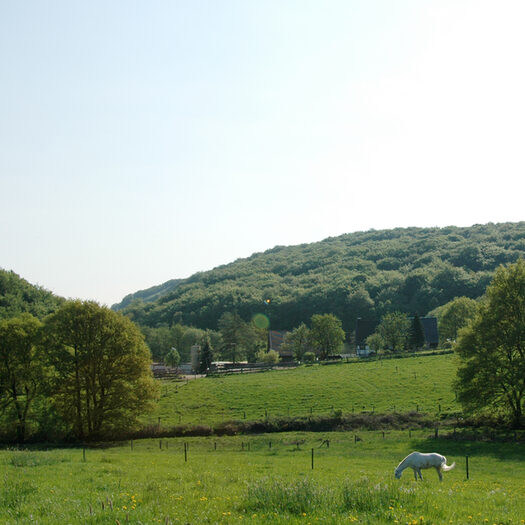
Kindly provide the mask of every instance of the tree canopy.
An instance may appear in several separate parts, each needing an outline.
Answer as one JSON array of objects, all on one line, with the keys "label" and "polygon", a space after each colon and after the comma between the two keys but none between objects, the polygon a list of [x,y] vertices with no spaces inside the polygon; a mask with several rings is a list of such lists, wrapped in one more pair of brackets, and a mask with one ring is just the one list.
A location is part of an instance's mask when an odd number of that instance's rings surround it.
[{"label": "tree canopy", "polygon": [[325,359],[331,355],[337,354],[343,345],[345,337],[345,333],[341,325],[341,321],[334,314],[314,314],[311,319],[311,326],[309,336],[309,340],[311,345],[317,352],[320,359]]},{"label": "tree canopy", "polygon": [[525,395],[525,261],[521,259],[515,264],[498,269],[473,321],[460,331],[458,341],[455,347],[460,359],[456,387],[459,399],[467,410],[491,409],[508,413],[516,426],[522,426]]},{"label": "tree canopy", "polygon": [[378,321],[388,312],[398,311],[408,315],[418,312],[422,316],[457,297],[477,298],[483,295],[498,265],[512,263],[525,253],[525,222],[478,225],[466,228],[453,227],[439,228],[402,228],[352,233],[315,243],[271,249],[177,282],[174,288],[164,287],[160,295],[154,290],[155,300],[130,303],[123,311],[142,326],[171,326],[178,323],[203,329],[217,329],[223,312],[236,312],[246,322],[259,313],[269,317],[272,329],[289,330],[310,320],[312,315],[330,311],[339,318],[347,335],[354,330],[357,317]]},{"label": "tree canopy", "polygon": [[90,301],[71,301],[66,303],[46,320],[44,332],[44,347],[54,371],[54,383],[53,396],[57,409],[64,420],[70,423],[77,439],[91,439],[118,429],[129,428],[136,420],[137,416],[150,407],[157,394],[157,387],[153,380],[150,367],[151,360],[150,353],[138,328],[128,318]]}]

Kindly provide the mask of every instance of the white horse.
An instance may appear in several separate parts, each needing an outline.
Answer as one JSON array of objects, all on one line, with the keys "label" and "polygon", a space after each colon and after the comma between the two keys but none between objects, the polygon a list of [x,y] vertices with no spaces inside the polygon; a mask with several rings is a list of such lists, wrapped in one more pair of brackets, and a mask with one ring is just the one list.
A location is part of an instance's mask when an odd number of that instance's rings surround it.
[{"label": "white horse", "polygon": [[407,468],[413,468],[415,480],[417,481],[417,475],[422,481],[421,469],[435,468],[441,482],[443,478],[442,471],[449,471],[455,467],[455,461],[451,466],[446,465],[446,458],[442,455],[435,453],[428,453],[412,452],[398,464],[395,470],[395,478],[400,479],[403,471]]}]

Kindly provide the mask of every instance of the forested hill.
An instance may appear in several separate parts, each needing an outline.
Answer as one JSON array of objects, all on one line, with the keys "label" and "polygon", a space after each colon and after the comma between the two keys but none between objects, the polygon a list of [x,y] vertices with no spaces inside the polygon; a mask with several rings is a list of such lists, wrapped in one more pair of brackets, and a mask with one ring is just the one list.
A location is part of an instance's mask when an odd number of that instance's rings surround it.
[{"label": "forested hill", "polygon": [[39,318],[43,318],[50,313],[56,310],[63,299],[55,295],[51,292],[39,286],[33,285],[12,271],[7,271],[0,268],[0,319],[12,317],[27,312]]},{"label": "forested hill", "polygon": [[146,302],[152,302],[174,290],[183,280],[179,279],[173,279],[161,284],[150,288],[126,295],[122,301],[112,307],[115,310],[121,310],[130,304],[134,301],[138,300]]},{"label": "forested hill", "polygon": [[313,313],[333,313],[340,318],[346,331],[353,331],[357,317],[379,319],[385,312],[395,310],[422,315],[458,296],[477,298],[483,294],[497,266],[513,262],[525,254],[525,222],[442,228],[403,228],[352,233],[314,243],[287,247],[278,247],[190,277],[152,302],[134,301],[122,310],[140,324],[152,327],[179,322],[201,328],[216,328],[218,319],[224,312],[236,310],[246,321],[256,313],[267,313],[274,329],[289,329],[309,320]]}]

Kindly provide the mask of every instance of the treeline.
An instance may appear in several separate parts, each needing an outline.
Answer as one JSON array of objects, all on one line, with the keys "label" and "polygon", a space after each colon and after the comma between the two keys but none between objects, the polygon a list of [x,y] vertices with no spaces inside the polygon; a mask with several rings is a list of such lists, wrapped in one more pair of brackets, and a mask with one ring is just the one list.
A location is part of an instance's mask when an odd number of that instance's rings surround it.
[{"label": "treeline", "polygon": [[[151,302],[135,299],[122,311],[142,327],[169,327],[180,324],[201,329],[217,329],[220,317],[226,312],[236,312],[247,322],[259,313],[269,317],[271,329],[289,330],[309,320],[314,314],[331,313],[340,319],[347,337],[354,331],[357,317],[379,321],[388,313],[396,311],[412,315],[416,313],[422,316],[458,297],[477,298],[483,295],[497,267],[502,264],[512,263],[525,253],[525,222],[479,225],[466,228],[410,228],[352,233],[310,244],[275,248],[209,271],[196,274],[188,279],[176,282],[176,286]],[[147,290],[141,296],[148,297]]]}]

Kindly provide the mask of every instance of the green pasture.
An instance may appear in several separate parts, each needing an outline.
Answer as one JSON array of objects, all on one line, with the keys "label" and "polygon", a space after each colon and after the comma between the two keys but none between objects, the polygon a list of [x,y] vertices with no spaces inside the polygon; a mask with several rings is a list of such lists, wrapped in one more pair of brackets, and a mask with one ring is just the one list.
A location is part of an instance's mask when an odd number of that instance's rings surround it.
[{"label": "green pasture", "polygon": [[[408,437],[408,432],[359,432],[357,442],[353,433],[287,433],[270,435],[152,440],[137,440],[103,448],[34,450],[0,450],[0,523],[7,525],[33,523],[44,525],[69,524],[231,524],[235,523],[310,524],[366,523],[371,524],[521,524],[525,518],[525,445],[516,443],[467,443],[431,438],[421,429]],[[424,481],[415,482],[411,471],[405,471],[401,480],[394,480],[393,471],[398,462],[412,450],[438,451],[457,464],[454,470],[445,473],[441,484],[435,471],[423,471]],[[466,480],[465,457],[468,453],[470,479]]]},{"label": "green pasture", "polygon": [[157,411],[145,417],[144,422],[157,423],[159,417],[163,426],[175,425],[180,423],[209,424],[232,419],[249,420],[281,416],[305,416],[311,414],[327,414],[334,410],[340,410],[344,413],[374,411],[379,413],[420,411],[432,414],[455,412],[459,410],[451,385],[456,369],[455,356],[451,354],[364,362],[339,363],[330,365],[313,365],[290,369],[202,378],[183,382],[162,381],[161,398]]}]

